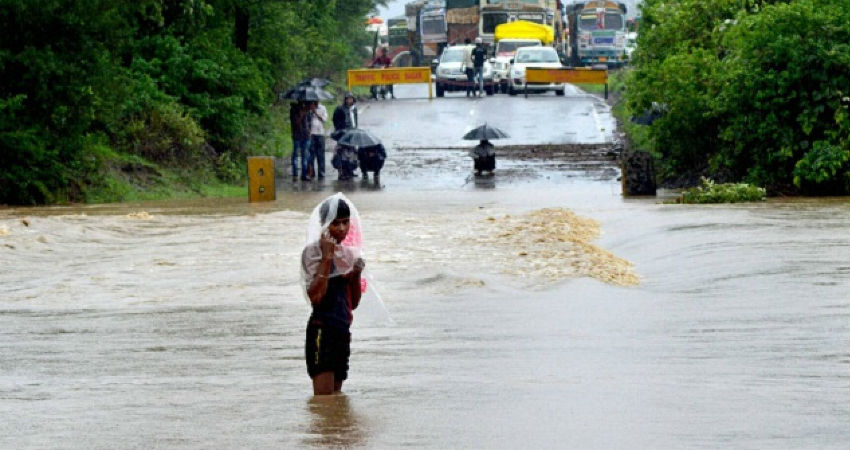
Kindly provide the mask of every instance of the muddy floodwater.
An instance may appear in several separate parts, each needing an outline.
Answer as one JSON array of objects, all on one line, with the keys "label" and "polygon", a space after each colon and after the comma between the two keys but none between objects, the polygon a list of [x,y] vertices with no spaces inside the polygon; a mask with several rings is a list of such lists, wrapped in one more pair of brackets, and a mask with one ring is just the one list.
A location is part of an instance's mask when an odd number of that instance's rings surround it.
[{"label": "muddy floodwater", "polygon": [[[422,98],[363,105],[362,123],[387,141],[389,156],[380,182],[338,182],[332,169],[326,182],[293,182],[283,173],[275,202],[251,205],[244,199],[58,207],[0,209],[0,449],[574,449],[850,449],[850,199],[774,199],[763,203],[697,206],[662,204],[659,198],[622,199],[615,164],[608,157],[614,125],[604,102],[572,90],[563,98],[552,95],[467,99],[456,94],[430,103]],[[298,265],[309,213],[322,198],[341,190],[356,204],[362,219],[370,290],[355,315],[350,376],[340,395],[314,399],[304,360],[304,335],[309,309],[301,291]],[[484,121],[509,130],[515,141],[497,144],[498,162],[494,177],[475,177],[460,135]],[[543,146],[544,157],[521,145]],[[416,114],[430,118],[419,128]]]},{"label": "muddy floodwater", "polygon": [[[327,192],[281,192],[275,204],[249,205],[239,200],[0,210],[0,449],[193,448],[635,448],[846,449],[850,438],[850,212],[847,199],[772,201],[761,204],[705,206],[662,205],[655,199],[622,200],[615,182],[587,181],[549,187],[428,191],[358,191],[350,193],[364,220],[368,267],[393,323],[377,320],[366,311],[355,319],[351,376],[341,396],[313,398],[303,359],[303,335],[308,310],[299,290],[297,260],[309,211]],[[522,216],[545,208],[570,211],[598,222],[602,235],[592,243],[631,265],[639,284],[619,285],[585,275],[560,273],[561,280],[518,268],[525,242],[492,242],[494,219]],[[496,247],[515,244],[517,255]]]}]

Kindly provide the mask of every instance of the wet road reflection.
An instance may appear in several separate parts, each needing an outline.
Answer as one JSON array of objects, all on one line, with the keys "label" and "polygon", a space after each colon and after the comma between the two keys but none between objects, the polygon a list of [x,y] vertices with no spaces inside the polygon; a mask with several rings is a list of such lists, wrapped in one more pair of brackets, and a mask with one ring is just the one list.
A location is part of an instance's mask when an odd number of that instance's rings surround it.
[{"label": "wet road reflection", "polygon": [[309,428],[302,442],[305,446],[317,448],[346,448],[365,447],[368,443],[369,432],[367,422],[363,416],[352,407],[352,399],[344,394],[325,396],[314,396],[309,400],[307,405],[311,419]]}]

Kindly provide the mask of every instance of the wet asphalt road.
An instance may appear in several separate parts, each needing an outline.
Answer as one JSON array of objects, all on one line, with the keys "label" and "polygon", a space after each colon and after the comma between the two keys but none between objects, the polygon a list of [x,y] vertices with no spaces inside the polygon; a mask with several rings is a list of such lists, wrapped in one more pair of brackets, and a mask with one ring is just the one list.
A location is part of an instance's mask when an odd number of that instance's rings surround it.
[{"label": "wet asphalt road", "polygon": [[[359,190],[490,189],[519,184],[539,184],[543,186],[579,178],[599,180],[613,180],[619,175],[618,165],[610,153],[614,140],[616,125],[608,105],[600,98],[568,85],[564,96],[557,96],[553,93],[511,96],[505,94],[468,98],[463,92],[447,93],[445,97],[429,99],[427,85],[396,85],[394,100],[363,100],[359,101],[359,127],[368,130],[380,138],[387,149],[388,156],[379,182],[358,178],[348,181],[337,181],[337,171],[330,166],[334,142],[328,138],[326,148],[326,179],[307,182],[290,179],[288,158],[278,163],[278,189],[288,191],[354,191]],[[505,131],[511,138],[493,141],[497,148],[497,169],[492,176],[473,177],[472,161],[467,152],[478,143],[461,139],[466,132],[485,123]],[[547,146],[574,146],[583,146],[554,155]],[[543,148],[536,154],[515,150],[521,146]]]},{"label": "wet asphalt road", "polygon": [[612,141],[615,127],[609,108],[601,98],[586,93],[568,84],[565,96],[559,97],[552,93],[511,96],[503,94],[473,98],[466,97],[463,92],[446,93],[445,97],[428,100],[427,85],[400,85],[395,87],[397,100],[383,100],[362,102],[360,106],[362,114],[360,127],[373,131],[395,147],[441,147],[470,146],[470,142],[461,140],[463,134],[474,127],[487,123],[506,131],[512,138],[498,141],[498,145],[519,145],[585,143],[603,143]]}]

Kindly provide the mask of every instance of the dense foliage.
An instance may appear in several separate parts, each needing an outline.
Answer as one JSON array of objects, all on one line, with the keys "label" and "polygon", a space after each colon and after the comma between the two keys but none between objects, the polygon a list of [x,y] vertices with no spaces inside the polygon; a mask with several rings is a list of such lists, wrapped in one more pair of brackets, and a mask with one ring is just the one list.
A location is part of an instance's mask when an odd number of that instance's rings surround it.
[{"label": "dense foliage", "polygon": [[655,106],[665,112],[648,130],[650,150],[658,156],[662,175],[668,179],[690,173],[767,186],[774,192],[849,193],[850,185],[850,11],[845,0],[645,0],[642,10],[643,20],[634,59],[634,68],[627,81],[628,109],[642,112]]},{"label": "dense foliage", "polygon": [[20,204],[88,200],[121,200],[121,188],[110,198],[102,193],[122,181],[113,174],[145,172],[156,178],[162,167],[186,167],[223,181],[242,176],[240,165],[246,154],[282,152],[283,113],[275,107],[276,93],[306,76],[331,77],[360,64],[363,55],[357,53],[369,41],[363,26],[365,16],[383,0],[133,0],[0,0],[0,131],[0,203]]}]

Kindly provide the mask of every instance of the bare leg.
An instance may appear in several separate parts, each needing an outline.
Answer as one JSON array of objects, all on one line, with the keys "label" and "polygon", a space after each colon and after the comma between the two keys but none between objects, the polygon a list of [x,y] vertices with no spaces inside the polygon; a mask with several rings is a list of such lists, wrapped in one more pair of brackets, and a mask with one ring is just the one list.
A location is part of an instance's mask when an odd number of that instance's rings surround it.
[{"label": "bare leg", "polygon": [[[333,371],[323,372],[312,378],[313,383],[314,395],[329,395],[334,392],[336,385],[334,378],[334,374]],[[339,385],[341,386],[342,382],[340,380]]]}]

